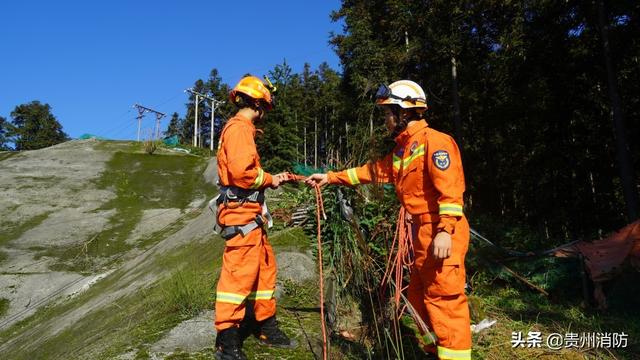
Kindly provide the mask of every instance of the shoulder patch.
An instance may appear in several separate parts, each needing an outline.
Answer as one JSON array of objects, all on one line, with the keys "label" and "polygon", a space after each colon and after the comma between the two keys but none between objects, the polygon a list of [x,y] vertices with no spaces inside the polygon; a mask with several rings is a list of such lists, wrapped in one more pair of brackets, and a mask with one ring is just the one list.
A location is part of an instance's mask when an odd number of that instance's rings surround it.
[{"label": "shoulder patch", "polygon": [[444,171],[445,170],[449,168],[450,164],[450,158],[448,152],[444,150],[436,150],[432,155],[432,159],[434,163],[435,166],[439,169]]}]

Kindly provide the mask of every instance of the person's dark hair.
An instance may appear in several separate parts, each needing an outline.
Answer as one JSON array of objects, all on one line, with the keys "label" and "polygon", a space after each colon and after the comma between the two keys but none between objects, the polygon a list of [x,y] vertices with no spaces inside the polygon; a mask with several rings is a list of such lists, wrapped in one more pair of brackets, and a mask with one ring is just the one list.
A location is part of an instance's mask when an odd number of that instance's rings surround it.
[{"label": "person's dark hair", "polygon": [[264,111],[266,106],[263,100],[257,100],[245,94],[241,93],[237,93],[233,101],[234,105],[239,109],[246,108],[250,108],[257,111]]}]

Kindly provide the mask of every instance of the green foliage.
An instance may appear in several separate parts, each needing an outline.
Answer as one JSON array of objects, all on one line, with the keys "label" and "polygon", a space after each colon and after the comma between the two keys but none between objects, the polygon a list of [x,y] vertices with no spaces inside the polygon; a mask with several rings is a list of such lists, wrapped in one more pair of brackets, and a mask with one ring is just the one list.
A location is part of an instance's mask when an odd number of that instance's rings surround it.
[{"label": "green foliage", "polygon": [[[293,163],[310,162],[316,167],[322,167],[335,161],[336,152],[341,148],[344,156],[347,142],[338,139],[346,137],[339,134],[343,128],[337,116],[342,106],[339,89],[340,76],[325,63],[321,64],[317,71],[312,71],[307,63],[302,74],[295,74],[285,61],[274,68],[269,74],[277,88],[275,109],[267,114],[263,123],[257,125],[263,129],[263,134],[257,138],[257,143],[264,167],[269,171],[274,172],[291,169]],[[306,137],[306,160],[305,157],[305,133]],[[316,141],[318,156],[315,155]]]},{"label": "green foliage", "polygon": [[6,118],[0,116],[0,151],[6,151],[10,150],[9,143],[10,142],[9,135],[12,128],[10,123],[6,121]]},{"label": "green foliage", "polygon": [[62,126],[51,112],[51,107],[47,104],[42,104],[38,101],[32,101],[31,103],[19,105],[13,110],[11,114],[13,127],[12,125],[11,135],[14,139],[15,147],[16,150],[31,150],[38,149],[54,145],[69,140],[68,136],[62,130]]},{"label": "green foliage", "polygon": [[10,302],[8,299],[4,298],[0,298],[0,317],[2,317],[7,313],[9,308]]},{"label": "green foliage", "polygon": [[187,318],[195,316],[211,302],[210,298],[214,292],[214,283],[210,281],[195,269],[189,270],[176,270],[173,274],[163,285],[165,304],[170,311],[175,312]]},{"label": "green foliage", "polygon": [[[382,354],[395,353],[397,344],[385,335],[384,329],[392,328],[395,320],[387,316],[389,300],[386,291],[380,287],[391,241],[395,230],[393,214],[398,213],[398,206],[393,190],[375,185],[367,185],[356,189],[332,187],[323,189],[323,200],[327,220],[321,223],[323,246],[323,258],[328,281],[335,282],[336,298],[332,300],[335,305],[349,303],[355,299],[360,312],[366,341],[369,347]],[[352,220],[344,219],[341,214],[340,204],[341,195],[355,211]],[[315,240],[317,226],[314,206],[308,213],[312,221],[306,229],[309,237]],[[312,192],[307,190],[308,201],[314,203]],[[314,253],[318,252],[314,244]]]},{"label": "green foliage", "polygon": [[[196,80],[192,88],[196,92],[207,95],[219,101],[225,102],[216,104],[214,124],[216,134],[219,134],[224,119],[230,118],[235,110],[233,105],[226,101],[230,90],[229,85],[223,83],[217,69],[213,68],[210,73],[209,77],[205,82],[201,79]],[[193,144],[194,127],[195,119],[195,96],[190,94],[189,99],[186,105],[186,114],[185,118],[178,121],[178,135],[182,144]],[[200,98],[200,102],[198,105],[198,118],[200,133],[200,137],[202,140],[200,147],[208,148],[209,144],[211,124],[211,111],[212,113],[211,101]],[[214,137],[214,149],[217,141]]]},{"label": "green foliage", "polygon": [[159,141],[149,139],[144,141],[143,146],[145,152],[150,155],[153,155],[158,148],[159,144]]},{"label": "green foliage", "polygon": [[[179,114],[175,111],[172,115],[170,122],[167,129],[164,133],[164,137],[179,136],[180,134],[180,130],[179,126],[182,120],[182,119],[179,118]],[[184,136],[183,139],[184,141]]]}]

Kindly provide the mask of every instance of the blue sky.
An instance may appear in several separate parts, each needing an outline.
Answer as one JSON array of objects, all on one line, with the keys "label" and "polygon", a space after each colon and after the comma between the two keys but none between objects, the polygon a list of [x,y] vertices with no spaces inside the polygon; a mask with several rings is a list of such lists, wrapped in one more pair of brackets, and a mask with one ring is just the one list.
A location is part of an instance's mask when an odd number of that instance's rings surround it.
[{"label": "blue sky", "polygon": [[[16,105],[36,100],[50,104],[53,112],[71,137],[77,137],[86,132],[116,139],[136,139],[135,111],[131,107],[136,102],[170,114],[176,111],[184,115],[187,97],[182,91],[199,78],[206,79],[211,69],[217,68],[225,82],[233,85],[246,72],[261,76],[285,59],[298,72],[307,61],[315,68],[324,60],[339,71],[339,60],[328,43],[330,31],[340,32],[343,25],[330,22],[329,14],[340,7],[339,0],[305,1],[149,1],[64,1],[3,1],[0,5],[0,115],[10,120],[10,114]],[[152,128],[152,116],[146,116],[144,126]],[[166,128],[166,118],[162,126]]]}]

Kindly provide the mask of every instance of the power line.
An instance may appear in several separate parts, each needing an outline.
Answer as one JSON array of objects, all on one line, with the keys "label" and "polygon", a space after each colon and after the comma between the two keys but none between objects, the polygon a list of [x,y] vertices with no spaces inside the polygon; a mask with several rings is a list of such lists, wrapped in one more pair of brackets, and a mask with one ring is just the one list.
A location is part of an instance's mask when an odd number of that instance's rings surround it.
[{"label": "power line", "polygon": [[111,122],[106,125],[112,125],[115,123],[117,124],[108,128],[110,130],[100,130],[102,134],[106,137],[110,137],[109,135],[113,134],[114,133],[116,129],[121,129],[123,125],[127,126],[130,122],[130,121],[128,117],[124,117],[129,114],[133,110],[129,109],[128,110],[124,112],[120,115],[115,117],[113,122]]},{"label": "power line", "polygon": [[154,106],[155,108],[159,108],[164,105],[174,100],[183,94],[181,93],[179,93],[162,102],[161,103]]},{"label": "power line", "polygon": [[140,135],[141,123],[145,113],[150,112],[156,114],[156,119],[155,134],[154,138],[159,139],[160,123],[161,118],[165,116],[165,114],[153,109],[143,106],[139,104],[135,104],[133,107],[138,111],[138,116],[136,117],[138,120],[138,124],[137,141],[140,141]]}]

